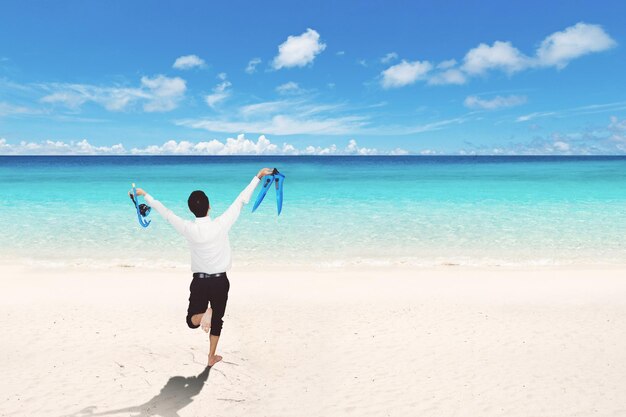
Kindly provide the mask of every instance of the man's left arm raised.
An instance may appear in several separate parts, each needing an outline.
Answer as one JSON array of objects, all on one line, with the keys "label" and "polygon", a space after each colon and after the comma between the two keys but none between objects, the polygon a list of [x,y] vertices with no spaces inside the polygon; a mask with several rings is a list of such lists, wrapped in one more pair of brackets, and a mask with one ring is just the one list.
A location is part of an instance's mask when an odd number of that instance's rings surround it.
[{"label": "man's left arm raised", "polygon": [[261,179],[266,175],[272,175],[273,170],[269,168],[262,168],[259,172],[251,181],[248,185],[238,196],[230,206],[217,220],[221,221],[229,228],[235,223],[244,205],[248,203],[255,189],[258,185]]}]

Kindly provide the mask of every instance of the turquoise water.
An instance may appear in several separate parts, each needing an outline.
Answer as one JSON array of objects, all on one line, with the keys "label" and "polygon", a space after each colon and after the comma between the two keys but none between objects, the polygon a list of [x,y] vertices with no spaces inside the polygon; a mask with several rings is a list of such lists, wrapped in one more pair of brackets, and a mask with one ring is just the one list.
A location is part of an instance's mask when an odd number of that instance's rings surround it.
[{"label": "turquoise water", "polygon": [[469,265],[626,265],[626,158],[609,157],[0,157],[0,260],[55,265],[138,266],[175,267],[189,264],[185,243],[155,211],[152,225],[144,230],[137,223],[133,206],[126,194],[133,180],[182,217],[192,218],[185,204],[190,191],[202,188],[210,197],[213,213],[222,213],[262,166],[277,167],[286,175],[284,212],[277,218],[273,189],[254,215],[248,204],[231,233],[235,265],[303,265],[323,268],[356,265],[400,265],[431,266],[452,264]]}]

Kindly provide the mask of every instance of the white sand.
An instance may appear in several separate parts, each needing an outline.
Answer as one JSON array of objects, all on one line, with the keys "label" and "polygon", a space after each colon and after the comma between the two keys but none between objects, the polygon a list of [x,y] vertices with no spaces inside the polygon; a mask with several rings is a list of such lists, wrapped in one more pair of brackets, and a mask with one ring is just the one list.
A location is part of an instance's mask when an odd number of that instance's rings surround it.
[{"label": "white sand", "polygon": [[528,416],[626,416],[626,270],[475,270],[469,269],[313,272],[232,271],[230,297],[220,348],[225,360],[211,369],[206,382],[170,377],[193,377],[203,372],[209,339],[201,330],[192,331],[185,325],[189,278],[187,271],[173,270],[154,273],[129,268],[104,271],[54,270],[45,275],[7,265],[0,267],[0,294],[2,341],[0,347],[0,416],[89,416],[129,406],[135,409],[110,415],[217,416]]}]

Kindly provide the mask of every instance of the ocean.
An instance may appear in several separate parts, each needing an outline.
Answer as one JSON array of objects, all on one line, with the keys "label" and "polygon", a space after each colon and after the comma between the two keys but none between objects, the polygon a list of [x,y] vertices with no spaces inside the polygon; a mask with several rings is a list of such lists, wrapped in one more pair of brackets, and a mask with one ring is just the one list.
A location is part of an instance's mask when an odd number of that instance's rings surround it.
[{"label": "ocean", "polygon": [[324,268],[392,266],[433,267],[444,265],[480,266],[626,265],[626,157],[372,156],[277,157],[273,156],[236,157],[164,156],[0,156],[0,261],[44,266],[143,267],[151,268],[188,267],[189,259],[185,241],[153,210],[151,226],[141,229],[127,193],[133,181],[183,218],[194,219],[185,205],[190,192],[201,188],[210,198],[213,218],[223,212],[261,167],[276,167],[286,175],[283,213],[277,217],[275,191],[271,189],[257,212],[250,212],[259,187],[230,233],[236,267],[258,266]]}]

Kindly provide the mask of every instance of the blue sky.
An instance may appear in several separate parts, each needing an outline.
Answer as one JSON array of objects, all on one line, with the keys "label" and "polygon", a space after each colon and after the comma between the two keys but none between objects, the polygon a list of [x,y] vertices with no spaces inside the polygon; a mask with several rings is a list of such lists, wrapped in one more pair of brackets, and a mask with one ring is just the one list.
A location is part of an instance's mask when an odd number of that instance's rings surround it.
[{"label": "blue sky", "polygon": [[626,25],[622,24],[626,9],[624,2],[541,2],[449,1],[445,2],[357,1],[241,2],[175,1],[8,1],[0,5],[0,153],[164,153],[237,154],[241,153],[334,154],[352,153],[437,154],[551,154],[590,153],[613,154],[626,152]]}]

